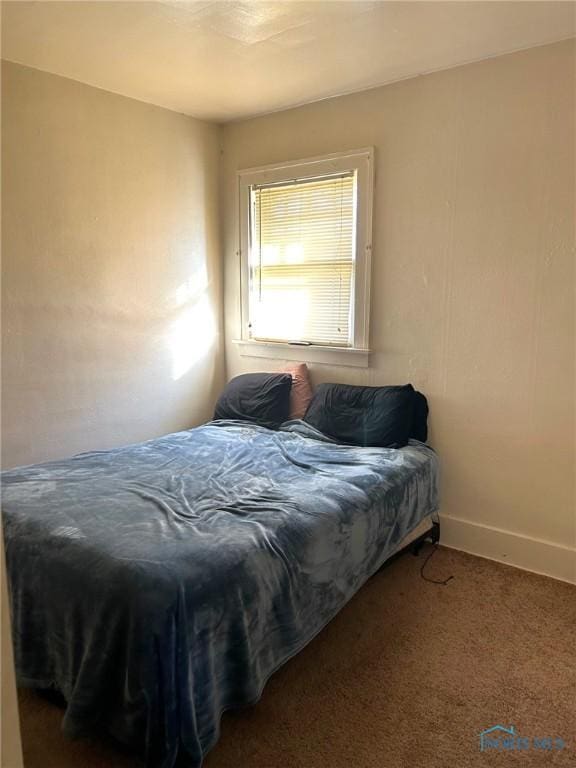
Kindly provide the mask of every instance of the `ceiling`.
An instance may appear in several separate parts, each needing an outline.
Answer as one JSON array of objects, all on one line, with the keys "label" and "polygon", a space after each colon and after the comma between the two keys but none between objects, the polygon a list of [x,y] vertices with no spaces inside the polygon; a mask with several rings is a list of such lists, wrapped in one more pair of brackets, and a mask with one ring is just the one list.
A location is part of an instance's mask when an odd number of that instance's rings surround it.
[{"label": "ceiling", "polygon": [[243,118],[362,89],[512,51],[575,36],[575,4],[571,2],[366,2],[359,0],[251,2],[202,1],[194,2],[21,2],[2,2],[2,57],[17,62],[190,115],[221,122]]}]

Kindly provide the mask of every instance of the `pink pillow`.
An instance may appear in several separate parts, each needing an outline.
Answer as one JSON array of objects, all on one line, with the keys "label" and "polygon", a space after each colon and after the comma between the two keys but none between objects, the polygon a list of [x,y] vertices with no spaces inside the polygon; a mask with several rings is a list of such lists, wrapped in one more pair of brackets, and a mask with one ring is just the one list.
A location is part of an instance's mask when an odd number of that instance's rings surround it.
[{"label": "pink pillow", "polygon": [[308,369],[306,364],[302,363],[296,363],[285,366],[281,372],[291,373],[293,379],[290,397],[290,419],[302,419],[312,398],[313,392]]}]

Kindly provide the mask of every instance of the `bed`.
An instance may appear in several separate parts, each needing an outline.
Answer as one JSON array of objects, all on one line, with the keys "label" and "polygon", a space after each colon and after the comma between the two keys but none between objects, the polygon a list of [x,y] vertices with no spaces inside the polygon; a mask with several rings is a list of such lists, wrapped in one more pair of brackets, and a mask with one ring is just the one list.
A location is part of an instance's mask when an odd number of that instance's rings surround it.
[{"label": "bed", "polygon": [[415,439],[402,449],[351,447],[337,444],[303,422],[289,422],[277,431],[245,422],[217,421],[136,445],[3,472],[3,517],[12,609],[16,671],[20,686],[57,690],[67,700],[62,728],[72,737],[105,732],[144,755],[148,767],[171,768],[176,764],[197,768],[218,738],[222,711],[256,702],[269,676],[308,643],[403,543],[426,528],[428,518],[438,509],[438,462],[432,449]]}]

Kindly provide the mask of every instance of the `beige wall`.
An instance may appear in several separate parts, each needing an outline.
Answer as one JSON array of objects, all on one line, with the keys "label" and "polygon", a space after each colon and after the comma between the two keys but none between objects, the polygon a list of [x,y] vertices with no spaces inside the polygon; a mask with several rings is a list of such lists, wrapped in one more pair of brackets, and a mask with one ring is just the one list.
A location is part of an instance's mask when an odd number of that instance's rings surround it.
[{"label": "beige wall", "polygon": [[137,441],[193,425],[209,417],[221,380],[222,354],[219,336],[221,311],[217,179],[219,144],[219,127],[75,82],[10,63],[2,64],[2,443],[4,467]]},{"label": "beige wall", "polygon": [[372,145],[376,148],[376,174],[372,297],[372,364],[369,370],[312,365],[314,381],[338,381],[374,385],[410,381],[428,395],[431,408],[431,440],[442,458],[444,537],[446,543],[567,579],[575,578],[574,415],[574,42],[563,42],[239,123],[225,126],[222,172],[226,255],[226,348],[228,375],[276,367],[279,362],[240,357],[232,339],[240,337],[235,173],[238,169]]}]

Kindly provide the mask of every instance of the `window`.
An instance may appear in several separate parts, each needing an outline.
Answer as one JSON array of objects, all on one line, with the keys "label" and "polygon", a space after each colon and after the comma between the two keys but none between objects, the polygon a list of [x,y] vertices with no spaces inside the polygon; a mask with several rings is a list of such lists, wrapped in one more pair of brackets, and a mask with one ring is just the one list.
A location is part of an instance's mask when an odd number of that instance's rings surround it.
[{"label": "window", "polygon": [[[243,354],[262,354],[334,361],[334,352],[349,352],[356,355],[356,364],[367,364],[368,338],[372,189],[372,149],[366,149],[337,155],[240,172],[240,220],[242,276],[242,330]],[[297,348],[294,355],[287,354],[287,347]],[[254,350],[266,348],[265,354]]]}]

